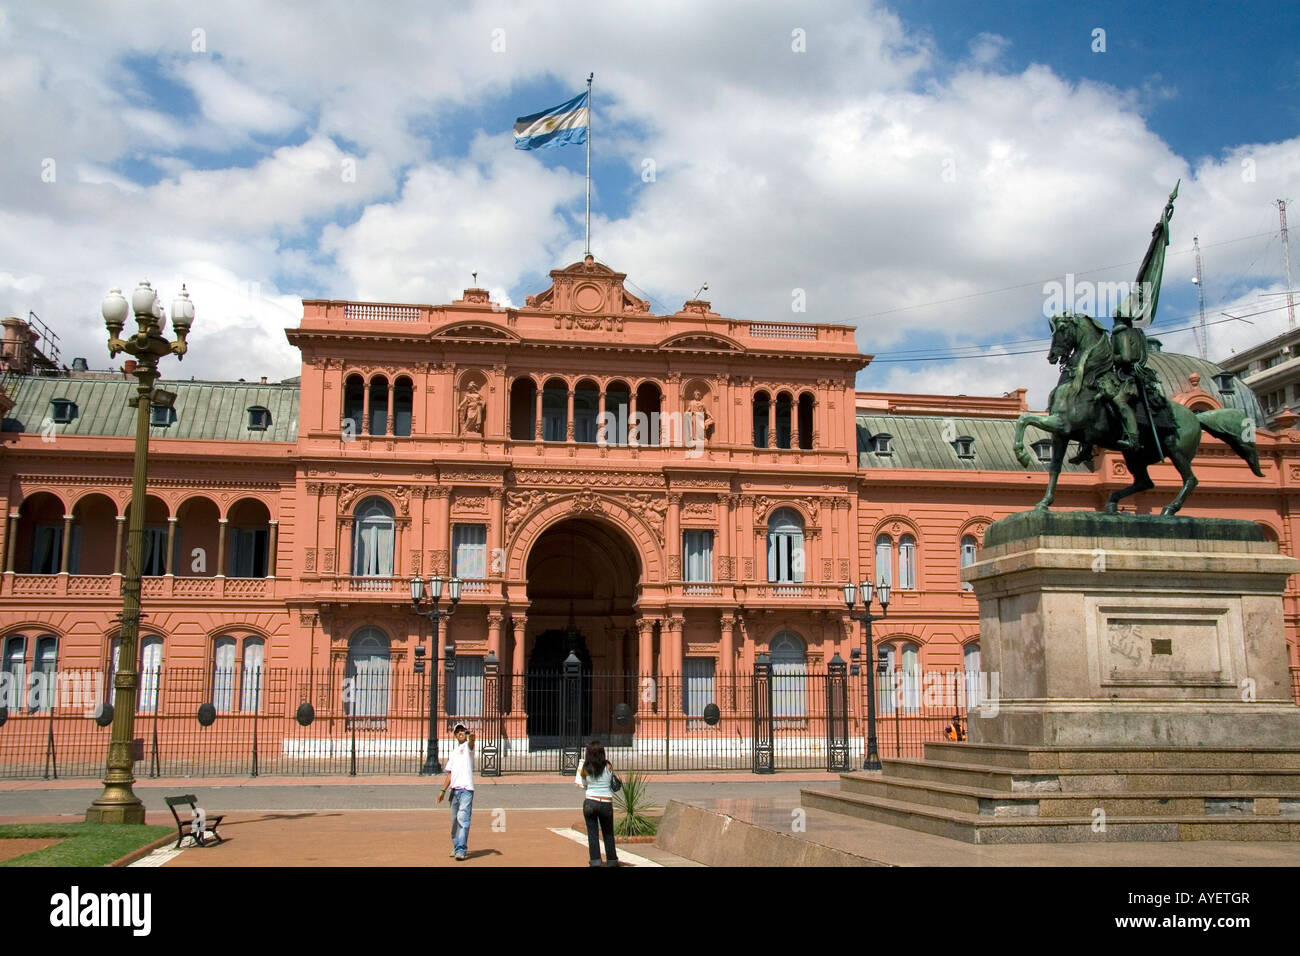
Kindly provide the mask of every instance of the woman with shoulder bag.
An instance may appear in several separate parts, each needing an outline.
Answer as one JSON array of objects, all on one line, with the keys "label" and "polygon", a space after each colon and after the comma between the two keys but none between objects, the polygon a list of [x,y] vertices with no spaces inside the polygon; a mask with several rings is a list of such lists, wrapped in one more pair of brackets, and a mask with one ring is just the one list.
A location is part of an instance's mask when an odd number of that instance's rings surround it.
[{"label": "woman with shoulder bag", "polygon": [[574,782],[584,787],[586,794],[583,806],[583,813],[587,829],[589,848],[589,866],[602,866],[597,827],[605,843],[605,866],[615,867],[619,865],[615,847],[613,809],[613,792],[622,787],[606,759],[603,745],[597,740],[593,740],[586,749],[585,756]]}]

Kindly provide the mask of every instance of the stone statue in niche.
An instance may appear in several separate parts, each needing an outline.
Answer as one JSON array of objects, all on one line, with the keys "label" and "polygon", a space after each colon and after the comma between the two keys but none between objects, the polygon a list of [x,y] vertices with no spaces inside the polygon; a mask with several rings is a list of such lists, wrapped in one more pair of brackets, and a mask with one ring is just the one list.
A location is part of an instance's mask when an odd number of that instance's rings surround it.
[{"label": "stone statue in niche", "polygon": [[702,399],[702,392],[698,388],[693,391],[693,395],[686,408],[691,434],[706,440],[710,437],[714,424],[714,420]]},{"label": "stone statue in niche", "polygon": [[482,435],[484,430],[485,404],[479,393],[477,384],[469,384],[467,393],[458,406],[458,414],[461,424],[461,434]]}]

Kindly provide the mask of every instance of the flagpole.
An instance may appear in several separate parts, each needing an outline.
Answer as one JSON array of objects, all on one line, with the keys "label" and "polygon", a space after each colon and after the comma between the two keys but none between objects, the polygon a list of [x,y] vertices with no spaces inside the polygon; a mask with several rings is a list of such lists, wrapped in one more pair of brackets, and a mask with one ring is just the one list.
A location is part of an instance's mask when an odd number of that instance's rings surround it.
[{"label": "flagpole", "polygon": [[591,186],[591,150],[592,128],[591,93],[594,72],[589,75],[587,83],[588,89],[588,130],[586,160],[586,255],[591,255],[590,242],[590,208]]}]

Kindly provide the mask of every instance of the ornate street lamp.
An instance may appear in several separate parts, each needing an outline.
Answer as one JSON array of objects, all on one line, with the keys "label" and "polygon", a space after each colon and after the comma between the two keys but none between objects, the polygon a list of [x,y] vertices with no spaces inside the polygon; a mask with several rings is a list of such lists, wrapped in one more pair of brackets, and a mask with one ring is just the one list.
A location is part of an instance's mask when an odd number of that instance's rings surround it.
[{"label": "ornate street lamp", "polygon": [[[432,655],[430,663],[429,702],[429,724],[426,760],[419,771],[420,775],[435,775],[443,772],[438,756],[437,731],[437,653],[440,622],[454,614],[457,608],[461,591],[461,580],[453,576],[448,583],[450,604],[446,611],[438,608],[444,584],[441,576],[435,575],[428,580],[427,593],[430,600],[430,606],[424,609],[420,606],[426,592],[425,582],[417,576],[410,580],[411,599],[414,613],[427,617],[431,621],[432,633],[431,637]],[[454,660],[454,646],[449,644],[447,650],[447,660]],[[423,648],[417,648],[417,656],[423,657]]]},{"label": "ornate street lamp", "polygon": [[[865,646],[865,668],[867,687],[867,702],[868,708],[866,753],[863,770],[880,770],[881,766],[878,751],[876,728],[876,710],[873,656],[872,623],[886,616],[890,598],[890,584],[881,584],[877,591],[882,610],[879,615],[872,615],[873,584],[865,579],[857,588],[852,583],[843,585],[843,594],[850,618],[864,624]],[[863,611],[855,611],[856,593],[861,590]]]},{"label": "ornate street lamp", "polygon": [[[156,400],[168,405],[175,395],[155,388],[160,358],[175,354],[180,360],[187,351],[187,337],[194,319],[194,307],[184,286],[172,305],[172,321],[177,340],[169,341],[163,334],[167,319],[156,293],[147,281],[140,282],[129,303],[118,288],[111,289],[102,302],[102,313],[110,336],[108,347],[111,358],[123,352],[135,358],[136,395],[129,401],[136,406],[135,447],[126,572],[122,586],[123,599],[118,664],[114,676],[115,702],[103,794],[86,810],[87,822],[143,824],[146,809],[131,788],[134,782],[132,745],[138,681],[137,665],[144,521],[146,506],[147,458],[151,406]],[[129,313],[136,315],[137,332],[120,337]]]}]

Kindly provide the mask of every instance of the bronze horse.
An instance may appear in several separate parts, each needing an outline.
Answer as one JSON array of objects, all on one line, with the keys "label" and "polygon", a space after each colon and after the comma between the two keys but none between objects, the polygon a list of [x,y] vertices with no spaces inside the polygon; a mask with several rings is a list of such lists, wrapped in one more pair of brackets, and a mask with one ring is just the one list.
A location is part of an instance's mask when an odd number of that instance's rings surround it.
[{"label": "bronze horse", "polygon": [[[1035,509],[1046,510],[1051,506],[1069,440],[1077,441],[1084,449],[1076,460],[1087,458],[1089,445],[1116,450],[1124,430],[1117,414],[1086,376],[1077,375],[1079,361],[1085,361],[1090,369],[1110,367],[1110,344],[1108,334],[1090,317],[1067,314],[1051,317],[1052,341],[1047,361],[1062,364],[1061,378],[1049,397],[1047,416],[1024,414],[1018,419],[1013,450],[1018,460],[1028,468],[1033,460],[1023,444],[1026,427],[1034,426],[1052,434],[1052,456],[1046,493]],[[1141,442],[1137,449],[1122,452],[1133,483],[1110,494],[1105,511],[1116,514],[1120,499],[1154,488],[1147,469],[1167,457],[1183,479],[1182,489],[1162,511],[1165,516],[1177,514],[1198,482],[1190,467],[1200,443],[1202,429],[1225,443],[1247,462],[1255,475],[1263,477],[1254,438],[1256,424],[1240,409],[1228,408],[1194,412],[1180,403],[1168,401],[1173,426],[1156,420],[1157,444],[1149,421],[1140,427]]]}]

